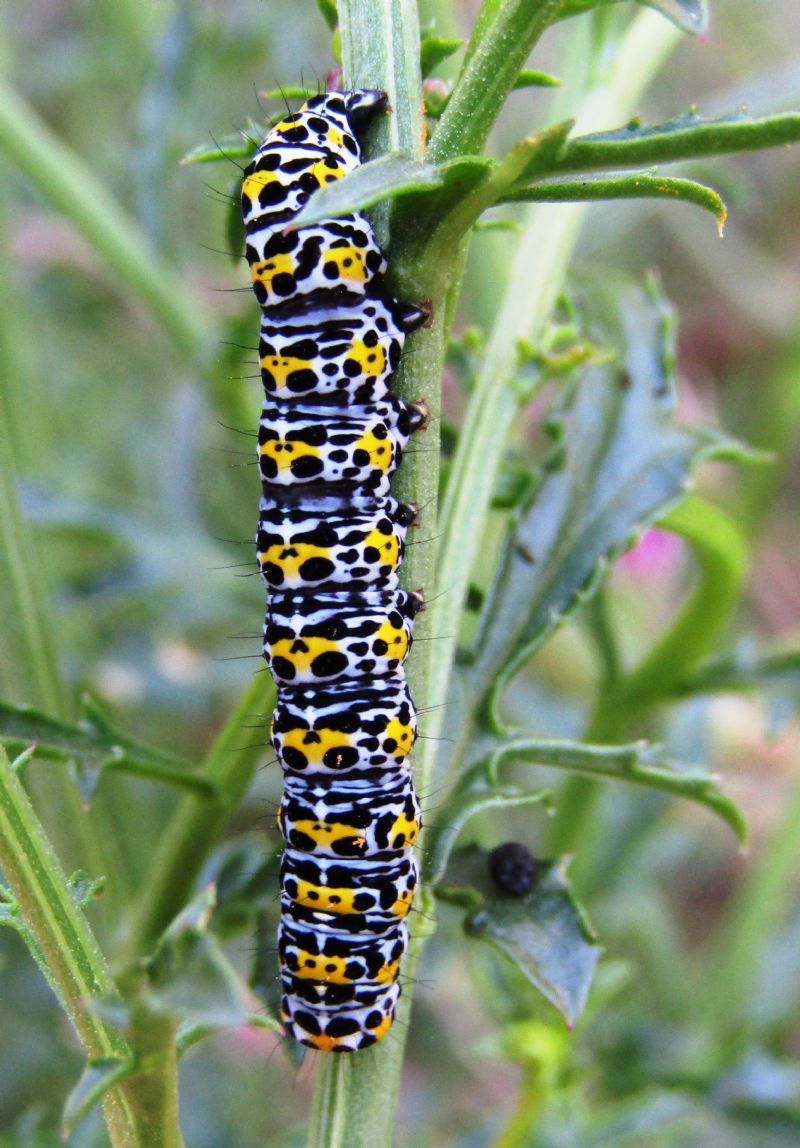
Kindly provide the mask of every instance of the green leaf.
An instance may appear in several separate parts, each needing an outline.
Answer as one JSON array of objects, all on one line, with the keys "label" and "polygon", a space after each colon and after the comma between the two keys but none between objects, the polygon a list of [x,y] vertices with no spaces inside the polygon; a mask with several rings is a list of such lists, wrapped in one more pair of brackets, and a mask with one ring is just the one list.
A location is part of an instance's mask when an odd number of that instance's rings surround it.
[{"label": "green leaf", "polygon": [[[179,1057],[183,1056],[187,1050],[220,1030],[218,1025],[199,1023],[185,1023],[180,1026],[176,1035],[176,1050]],[[251,1013],[245,1019],[244,1024],[251,1028],[260,1029],[267,1029],[279,1035],[283,1035],[283,1030],[278,1021],[261,1013]]]},{"label": "green leaf", "polygon": [[500,786],[494,777],[490,780],[485,769],[468,773],[439,811],[436,822],[426,828],[425,846],[426,881],[435,884],[443,879],[451,852],[467,822],[473,817],[490,809],[550,803],[551,793],[546,790],[526,792],[513,786]]},{"label": "green leaf", "polygon": [[216,890],[216,907],[212,924],[214,933],[224,939],[252,926],[255,915],[275,898],[275,877],[278,867],[279,846],[273,846],[262,835],[233,842],[221,856],[213,859],[207,870]]},{"label": "green leaf", "polygon": [[677,199],[695,204],[711,212],[716,218],[720,236],[722,236],[727,216],[727,209],[721,197],[711,188],[692,180],[662,176],[652,172],[640,172],[629,175],[580,179],[566,179],[548,180],[525,187],[514,187],[501,198],[501,202],[568,202],[622,199],[655,198]]},{"label": "green leaf", "polygon": [[362,165],[341,179],[327,185],[314,193],[307,204],[291,223],[293,229],[326,219],[362,210],[386,199],[441,187],[444,179],[437,169],[428,164],[420,162],[403,153],[393,152]]},{"label": "green leaf", "polygon": [[78,725],[50,717],[31,707],[10,705],[0,701],[0,742],[13,754],[35,743],[37,757],[74,763],[79,787],[85,802],[90,800],[103,771],[118,770],[191,791],[207,797],[215,795],[216,789],[207,779],[193,775],[191,765],[125,735],[114,728],[96,702],[88,695],[83,698],[82,720]]},{"label": "green leaf", "polygon": [[150,981],[147,1003],[152,1010],[176,1016],[194,1023],[223,1027],[235,1026],[246,1022],[251,1003],[247,989],[223,953],[221,947],[209,930],[216,901],[214,886],[209,886],[190,903],[169,927],[148,965]]},{"label": "green leaf", "polygon": [[704,459],[731,455],[734,446],[711,429],[680,426],[675,421],[671,347],[666,343],[670,319],[661,299],[628,289],[618,295],[619,362],[590,365],[554,419],[557,450],[531,505],[519,515],[490,595],[475,650],[475,664],[467,671],[472,687],[497,679],[496,697],[509,676],[582,601],[593,595],[612,562],[645,528],[686,495],[694,468]]},{"label": "green leaf", "polygon": [[422,76],[427,77],[438,65],[458,51],[463,46],[464,40],[456,38],[450,38],[433,35],[428,35],[422,40],[420,58]]},{"label": "green leaf", "polygon": [[740,152],[787,145],[800,139],[800,112],[783,113],[754,119],[743,112],[716,119],[704,119],[693,111],[658,125],[642,126],[637,119],[622,128],[578,137],[569,142],[558,164],[558,172],[646,166],[707,156]]},{"label": "green leaf", "polygon": [[488,852],[472,847],[454,858],[451,883],[436,894],[460,904],[473,902],[463,926],[468,935],[485,942],[510,959],[531,982],[562,1015],[571,1029],[582,1015],[601,950],[583,910],[573,896],[565,874],[566,860],[540,862],[540,872],[532,889],[522,896],[501,894],[488,877]]},{"label": "green leaf", "polygon": [[785,690],[800,699],[800,651],[795,650],[763,655],[757,652],[751,643],[741,645],[732,656],[707,663],[675,684],[673,690],[674,696],[687,696],[698,693],[764,690]]},{"label": "green leaf", "polygon": [[336,29],[338,22],[338,13],[336,0],[317,0],[317,5],[324,20],[331,31]]},{"label": "green leaf", "polygon": [[249,161],[256,150],[267,129],[251,123],[246,130],[227,133],[216,138],[212,137],[211,142],[199,144],[189,150],[179,161],[182,166],[224,161],[231,161],[243,159]]},{"label": "green leaf", "polygon": [[94,878],[79,869],[68,878],[68,887],[74,902],[79,908],[84,909],[101,894],[106,884],[106,876]]},{"label": "green leaf", "polygon": [[89,1061],[80,1078],[67,1097],[61,1118],[62,1134],[65,1139],[79,1122],[95,1107],[102,1101],[109,1091],[137,1070],[137,1061],[133,1058],[123,1059],[112,1057],[93,1059]]},{"label": "green leaf", "polygon": [[662,746],[641,741],[623,745],[595,745],[564,739],[535,739],[518,736],[498,746],[482,767],[490,785],[499,785],[499,774],[502,766],[517,761],[545,767],[562,769],[585,776],[622,781],[667,793],[678,798],[692,800],[707,807],[725,821],[742,843],[746,841],[747,829],[742,813],[734,801],[721,790],[718,777],[701,767],[681,765],[668,759]]},{"label": "green leaf", "polygon": [[[655,9],[683,31],[696,34],[703,33],[707,29],[708,17],[706,0],[636,0],[641,4]],[[565,0],[558,14],[558,19],[573,17],[610,4],[619,2],[619,0]]]},{"label": "green leaf", "polygon": [[548,73],[531,69],[523,69],[520,72],[514,85],[514,90],[519,90],[531,87],[560,87],[562,82],[558,77]]},{"label": "green leaf", "polygon": [[640,0],[638,1],[658,11],[684,31],[699,34],[706,30],[708,22],[708,13],[706,0]]}]

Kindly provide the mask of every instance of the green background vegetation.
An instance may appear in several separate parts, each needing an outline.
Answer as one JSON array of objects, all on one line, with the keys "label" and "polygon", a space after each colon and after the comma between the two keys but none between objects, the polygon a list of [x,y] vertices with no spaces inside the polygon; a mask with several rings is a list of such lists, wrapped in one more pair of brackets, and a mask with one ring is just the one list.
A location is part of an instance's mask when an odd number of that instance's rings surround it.
[{"label": "green background vegetation", "polygon": [[[582,348],[654,347],[664,311],[640,286],[652,267],[677,311],[679,419],[718,427],[775,458],[703,465],[695,495],[615,565],[602,591],[544,644],[510,689],[505,709],[543,740],[517,781],[553,791],[556,815],[536,792],[531,806],[488,811],[461,839],[485,846],[516,837],[538,854],[575,853],[572,876],[604,949],[586,1011],[573,1032],[512,965],[463,935],[459,882],[476,883],[462,857],[417,978],[396,1138],[399,1144],[556,1148],[660,1145],[789,1148],[800,1135],[800,919],[796,886],[800,793],[797,786],[800,593],[796,444],[800,404],[798,151],[785,148],[734,158],[699,158],[669,173],[713,184],[731,210],[723,243],[711,216],[688,204],[646,199],[594,205],[553,325],[534,335],[547,352],[546,380],[515,432],[481,550],[492,559],[474,571],[476,601],[486,590],[508,517],[549,448],[541,427],[548,404],[574,387]],[[203,900],[173,936],[152,975],[166,1003],[178,1007],[166,965],[184,943],[198,960],[217,1016],[179,1006],[195,1025],[242,1021],[271,994],[272,964],[257,961],[254,996],[241,998],[257,952],[273,944],[276,879],[272,820],[281,780],[263,743],[266,676],[256,677],[263,588],[250,572],[257,485],[250,440],[228,428],[251,428],[261,405],[253,354],[258,317],[242,265],[232,261],[228,203],[238,173],[232,165],[179,166],[190,147],[263,119],[257,90],[323,84],[332,62],[329,31],[312,1],[11,3],[0,22],[0,355],[5,457],[19,475],[20,520],[5,513],[0,691],[8,703],[34,702],[55,718],[74,720],[82,691],[102,700],[103,712],[88,711],[95,753],[75,754],[75,733],[50,729],[81,769],[47,758],[24,768],[64,868],[107,875],[106,891],[87,900],[89,918],[115,973],[133,935],[146,937],[181,908],[192,887],[157,881],[177,803],[199,849],[226,826],[197,888],[216,880],[220,907],[209,935]],[[792,0],[715,0],[708,35],[682,39],[637,109],[649,124],[697,107],[707,117],[741,107],[763,116],[800,104],[800,68]],[[302,1145],[314,1071],[277,1051],[274,1031],[237,1023],[193,1047],[181,1062],[181,1123],[191,1148]],[[0,934],[0,1146],[56,1145],[64,1099],[81,1075],[86,1058],[19,934]],[[515,229],[484,228],[473,239],[445,377],[442,426],[447,458],[470,392],[481,385],[484,343],[521,238]],[[559,743],[584,736],[592,743],[661,740],[669,760],[709,766],[744,812],[751,835],[747,854],[710,810],[645,786],[610,784],[599,794],[562,773],[661,767],[662,757],[581,758]],[[511,95],[487,145],[498,158],[522,137],[564,118],[564,89],[527,88]],[[602,26],[585,17],[548,31],[529,64],[569,79],[585,69]],[[211,779],[253,780],[237,809],[179,792],[184,762],[198,762],[213,745]],[[477,5],[420,3],[443,36],[468,37]],[[140,775],[115,768],[97,747],[109,712]],[[441,734],[439,761],[458,757],[464,710],[451,701]],[[72,1148],[107,1143],[97,1108],[67,1136]],[[19,750],[33,729],[4,712],[6,737]],[[115,1055],[113,1016],[99,1019],[94,1034]],[[50,146],[17,98],[36,111],[65,151]],[[624,447],[649,439],[647,426],[633,422]],[[519,207],[502,207],[484,219],[520,221]],[[448,645],[447,608],[429,636]],[[424,799],[434,821],[441,792],[433,783]],[[509,629],[523,609],[508,592]],[[458,55],[434,73],[452,80]],[[596,410],[605,409],[600,362]],[[670,626],[687,598],[683,628]],[[14,566],[15,544],[31,565]],[[705,773],[694,796],[711,793]]]}]

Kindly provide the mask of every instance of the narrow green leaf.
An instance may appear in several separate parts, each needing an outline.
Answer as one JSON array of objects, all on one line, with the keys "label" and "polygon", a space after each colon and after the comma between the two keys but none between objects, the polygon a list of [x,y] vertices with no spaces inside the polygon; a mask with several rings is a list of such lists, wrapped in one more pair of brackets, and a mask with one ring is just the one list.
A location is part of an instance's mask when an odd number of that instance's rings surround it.
[{"label": "narrow green leaf", "polygon": [[558,77],[546,72],[529,69],[522,69],[520,72],[514,85],[514,90],[519,90],[531,87],[560,87],[562,82]]},{"label": "narrow green leaf", "polygon": [[556,170],[567,172],[596,169],[611,169],[634,166],[640,167],[713,155],[726,154],[783,146],[800,140],[800,113],[792,112],[757,118],[753,118],[742,112],[716,119],[704,119],[693,111],[664,123],[645,127],[635,120],[623,128],[577,137],[568,143]]},{"label": "narrow green leaf", "polygon": [[481,633],[475,645],[475,665],[466,671],[473,684],[498,679],[498,693],[510,675],[579,604],[595,592],[611,562],[644,528],[685,496],[693,470],[704,459],[725,455],[733,446],[713,431],[676,424],[670,350],[664,343],[667,314],[659,300],[631,290],[620,292],[618,307],[620,362],[589,366],[564,407],[556,414],[558,453],[528,509],[520,514],[489,597]]},{"label": "narrow green leaf", "polygon": [[322,16],[331,32],[336,29],[338,22],[338,13],[336,0],[317,0],[317,5]]},{"label": "narrow green leaf", "polygon": [[193,774],[191,765],[137,741],[114,729],[92,699],[85,698],[82,724],[65,722],[42,713],[33,707],[13,706],[0,701],[0,742],[11,752],[17,752],[34,743],[37,757],[75,763],[79,787],[85,800],[89,801],[104,770],[118,770],[207,796],[213,796],[215,789],[208,779]]},{"label": "narrow green leaf", "polygon": [[67,1097],[61,1118],[62,1134],[65,1139],[81,1120],[104,1099],[108,1092],[122,1081],[137,1071],[138,1065],[134,1058],[121,1059],[114,1057],[93,1059],[89,1061],[80,1078]]},{"label": "narrow green leaf", "polygon": [[512,961],[527,978],[563,1016],[570,1028],[576,1024],[583,1011],[601,951],[582,908],[574,898],[565,874],[566,860],[540,862],[540,871],[532,890],[521,896],[502,894],[488,877],[488,854],[483,850],[471,847],[454,858],[448,886],[437,892],[442,898],[461,904],[474,903],[463,924],[468,935],[486,942]]},{"label": "narrow green leaf", "polygon": [[641,741],[623,745],[595,745],[563,739],[533,739],[515,737],[497,748],[485,764],[486,776],[492,784],[499,785],[499,772],[503,766],[515,761],[564,770],[582,775],[622,781],[667,793],[678,798],[692,800],[707,807],[727,823],[742,843],[746,840],[747,829],[741,810],[722,790],[717,777],[701,767],[686,767],[668,759],[662,746]]},{"label": "narrow green leaf", "polygon": [[708,22],[708,12],[706,0],[638,0],[648,6],[660,12],[680,28],[688,32],[699,34],[706,30]]},{"label": "narrow green leaf", "polygon": [[[659,12],[683,31],[695,34],[701,34],[707,29],[708,15],[706,0],[637,0],[638,3],[648,6]],[[563,19],[579,15],[600,7],[619,2],[619,0],[564,0],[557,19]]]},{"label": "narrow green leaf", "polygon": [[404,153],[394,152],[380,157],[360,166],[340,180],[330,183],[313,194],[308,202],[292,223],[292,230],[324,219],[363,210],[384,200],[415,192],[425,191],[442,186],[443,177],[433,166],[415,160]]},{"label": "narrow green leaf", "polygon": [[742,645],[733,656],[708,663],[685,677],[674,686],[672,691],[675,696],[687,696],[698,693],[784,689],[800,697],[800,651],[795,650],[763,655],[758,653],[749,645]]},{"label": "narrow green leaf", "polygon": [[525,187],[513,188],[501,198],[501,202],[568,202],[621,199],[656,198],[676,199],[695,204],[711,212],[717,220],[718,232],[722,236],[727,216],[727,209],[721,197],[711,188],[692,180],[658,175],[652,172],[640,172],[635,174],[609,177],[593,177],[586,179],[566,179],[548,180]]},{"label": "narrow green leaf", "polygon": [[179,161],[182,166],[243,159],[249,161],[267,130],[251,123],[248,129],[231,133],[227,133],[191,148]]},{"label": "narrow green leaf", "polygon": [[[176,1050],[179,1057],[183,1056],[186,1051],[203,1040],[219,1032],[219,1025],[201,1023],[185,1023],[180,1026],[176,1035]],[[244,1024],[251,1028],[258,1029],[266,1029],[279,1035],[283,1033],[282,1027],[277,1020],[261,1013],[251,1013],[245,1019]]]},{"label": "narrow green leaf", "polygon": [[228,1027],[245,1023],[250,1009],[250,998],[246,988],[209,930],[216,901],[214,886],[208,886],[179,915],[166,932],[148,966],[150,986],[147,996],[147,1006],[154,1011],[166,1013],[194,1023]]},{"label": "narrow green leaf", "polygon": [[422,40],[420,58],[422,78],[429,76],[438,65],[458,51],[463,45],[464,41],[460,39],[443,37],[435,35],[428,35]]}]

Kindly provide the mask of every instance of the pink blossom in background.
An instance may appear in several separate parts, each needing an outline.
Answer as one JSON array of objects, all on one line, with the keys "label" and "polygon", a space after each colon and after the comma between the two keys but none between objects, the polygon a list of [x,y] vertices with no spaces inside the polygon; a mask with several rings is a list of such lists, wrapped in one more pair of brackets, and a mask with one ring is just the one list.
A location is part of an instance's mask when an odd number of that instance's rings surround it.
[{"label": "pink blossom in background", "polygon": [[671,574],[680,566],[683,556],[683,543],[676,535],[654,527],[645,531],[637,544],[620,558],[618,566],[621,571],[633,580],[644,581],[650,580],[655,576],[663,576]]}]

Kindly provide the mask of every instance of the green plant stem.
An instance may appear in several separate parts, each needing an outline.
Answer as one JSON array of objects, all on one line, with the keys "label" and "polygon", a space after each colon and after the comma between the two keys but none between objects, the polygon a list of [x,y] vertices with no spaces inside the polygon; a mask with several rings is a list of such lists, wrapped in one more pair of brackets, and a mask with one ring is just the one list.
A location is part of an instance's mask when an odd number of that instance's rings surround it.
[{"label": "green plant stem", "polygon": [[[404,258],[405,234],[391,235],[388,253],[394,289],[404,298],[431,300],[433,322],[410,339],[393,388],[404,399],[427,402],[432,424],[420,439],[420,450],[408,453],[392,490],[398,497],[415,501],[422,509],[422,525],[409,542],[401,572],[404,585],[413,588],[432,586],[438,474],[438,422],[446,324],[444,300],[448,282],[441,266]],[[417,891],[413,944],[403,963],[407,983],[392,1033],[368,1054],[351,1057],[327,1056],[319,1057],[308,1137],[309,1148],[353,1148],[357,1145],[387,1148],[391,1143],[404,1052],[414,968],[425,939],[433,927],[430,901],[424,888]],[[339,0],[344,83],[386,89],[393,111],[392,138],[378,136],[378,147],[404,146],[414,155],[420,157],[423,138],[418,18],[416,0]],[[424,612],[415,626],[415,645],[406,668],[410,691],[421,707],[425,705],[432,647],[431,611]],[[414,754],[414,776],[419,791],[428,792],[436,744],[421,737]]]},{"label": "green plant stem", "polygon": [[723,1017],[727,1028],[735,1029],[752,1014],[753,989],[766,942],[789,911],[791,900],[790,891],[795,881],[800,853],[800,785],[796,783],[788,797],[781,817],[755,862],[750,866],[740,887],[730,903],[716,942],[716,956],[709,961],[708,967],[714,970],[713,976],[703,983],[697,1006],[699,1014],[718,1025]]},{"label": "green plant stem", "polygon": [[[554,207],[539,205],[529,213],[480,372],[469,403],[442,510],[437,578],[436,631],[442,637],[435,644],[431,669],[432,737],[440,731],[457,641],[450,619],[459,615],[479,553],[491,496],[509,433],[519,409],[520,398],[512,383],[517,367],[517,344],[523,338],[536,342],[543,331],[563,282],[588,205],[576,203]],[[593,82],[578,108],[575,131],[592,131],[627,119],[641,95],[681,36],[677,29],[651,11],[636,15],[621,41],[604,78]]]},{"label": "green plant stem", "polygon": [[[661,519],[659,526],[683,537],[690,543],[699,563],[699,579],[697,587],[677,618],[635,669],[611,682],[598,698],[586,735],[588,741],[611,742],[623,739],[647,710],[670,696],[690,670],[712,649],[736,605],[746,571],[747,547],[744,535],[725,512],[696,496],[691,496]],[[560,794],[557,813],[550,823],[547,849],[560,852],[573,850],[586,832],[597,794],[596,783],[577,777],[569,780]]]},{"label": "green plant stem", "polygon": [[[249,687],[242,695],[196,776],[207,781],[218,795],[213,798],[187,794],[181,798],[163,834],[149,869],[149,881],[142,890],[138,904],[121,940],[121,950],[127,960],[135,959],[149,952],[154,942],[190,897],[194,884],[209,853],[216,843],[227,819],[243,798],[252,781],[257,763],[267,747],[268,717],[274,705],[274,686],[268,672],[255,673]],[[265,736],[263,744],[244,744],[255,739],[255,732],[249,728],[256,716],[264,721]]]},{"label": "green plant stem", "polygon": [[507,0],[502,4],[486,0],[476,23],[456,85],[431,140],[428,156],[431,162],[439,162],[466,154],[477,154],[482,150],[489,133],[531,50],[543,32],[556,18],[562,0]]},{"label": "green plant stem", "polygon": [[[131,1050],[121,1035],[84,1005],[91,998],[115,995],[114,983],[83,912],[74,902],[59,862],[4,751],[0,748],[0,866],[17,903],[25,938],[33,954],[67,1014],[89,1057],[131,1059]],[[106,1116],[114,1148],[146,1147],[136,1134],[134,1117],[128,1105],[117,1093],[105,1102]]]},{"label": "green plant stem", "polygon": [[[18,454],[17,413],[11,404],[22,394],[19,357],[14,351],[13,308],[6,295],[14,288],[6,252],[6,229],[4,189],[0,187],[0,589],[4,607],[2,654],[6,664],[2,675],[10,697],[36,704],[61,718],[69,714],[69,699],[59,667],[55,638],[57,627],[44,574],[46,559],[36,546],[32,530],[22,513],[18,498]],[[62,854],[73,864],[97,875],[104,871],[102,857],[75,785],[64,770],[47,777],[33,771],[30,786],[37,805]]]},{"label": "green plant stem", "polygon": [[63,144],[17,93],[0,78],[0,146],[7,151],[43,195],[74,224],[107,268],[140,299],[169,335],[179,353],[193,362],[204,362],[214,347],[213,324],[197,299],[190,296],[181,278],[151,247],[145,236],[78,156]]}]

